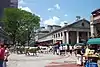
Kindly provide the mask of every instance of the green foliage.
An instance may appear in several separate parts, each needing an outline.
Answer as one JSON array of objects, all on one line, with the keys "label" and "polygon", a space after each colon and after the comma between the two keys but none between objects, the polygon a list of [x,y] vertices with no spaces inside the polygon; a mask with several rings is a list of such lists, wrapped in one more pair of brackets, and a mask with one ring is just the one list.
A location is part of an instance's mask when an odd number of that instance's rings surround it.
[{"label": "green foliage", "polygon": [[[4,22],[5,28],[5,30],[12,39],[14,44],[16,43],[14,42],[20,42],[18,43],[24,44],[26,42],[27,38],[27,36],[31,34],[32,33],[29,34],[27,33],[33,31],[34,28],[38,28],[40,26],[39,21],[40,23],[40,17],[36,16],[36,15],[31,13],[24,10],[23,10],[16,8],[5,8],[4,13],[4,17],[2,18],[2,22]],[[26,30],[27,29],[29,30]]]}]

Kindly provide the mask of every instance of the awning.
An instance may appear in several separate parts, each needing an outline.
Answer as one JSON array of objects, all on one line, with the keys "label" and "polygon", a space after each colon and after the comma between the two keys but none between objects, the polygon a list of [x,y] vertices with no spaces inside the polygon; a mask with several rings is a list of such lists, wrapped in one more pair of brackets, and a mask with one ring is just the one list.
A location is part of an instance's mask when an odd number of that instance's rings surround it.
[{"label": "awning", "polygon": [[78,43],[74,45],[78,46],[84,46],[86,44],[82,43]]},{"label": "awning", "polygon": [[68,44],[66,44],[61,44],[61,46],[64,46]]},{"label": "awning", "polygon": [[87,44],[100,44],[100,38],[91,38],[93,39],[89,39],[87,42]]}]

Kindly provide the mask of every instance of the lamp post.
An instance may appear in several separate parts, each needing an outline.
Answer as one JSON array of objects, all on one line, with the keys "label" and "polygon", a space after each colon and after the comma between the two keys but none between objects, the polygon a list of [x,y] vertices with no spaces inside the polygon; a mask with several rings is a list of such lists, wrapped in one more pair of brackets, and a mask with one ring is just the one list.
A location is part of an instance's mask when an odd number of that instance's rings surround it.
[{"label": "lamp post", "polygon": [[30,29],[26,28],[27,32],[27,43],[28,45],[27,46],[29,47],[29,39],[30,37],[29,30]]}]

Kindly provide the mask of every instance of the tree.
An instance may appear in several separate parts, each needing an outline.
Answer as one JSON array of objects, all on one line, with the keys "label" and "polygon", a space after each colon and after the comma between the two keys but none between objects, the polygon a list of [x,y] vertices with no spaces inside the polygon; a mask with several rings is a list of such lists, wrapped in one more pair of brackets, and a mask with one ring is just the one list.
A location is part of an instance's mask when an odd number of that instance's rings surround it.
[{"label": "tree", "polygon": [[21,43],[26,41],[27,39],[28,33],[27,35],[27,30],[25,29],[28,29],[30,33],[34,28],[38,28],[40,26],[39,21],[40,23],[40,17],[36,16],[36,15],[31,13],[24,10],[23,10],[16,8],[5,8],[4,13],[4,17],[2,19],[3,23],[4,21],[5,29],[4,27],[5,30],[12,39],[14,45],[16,42],[16,41]]}]

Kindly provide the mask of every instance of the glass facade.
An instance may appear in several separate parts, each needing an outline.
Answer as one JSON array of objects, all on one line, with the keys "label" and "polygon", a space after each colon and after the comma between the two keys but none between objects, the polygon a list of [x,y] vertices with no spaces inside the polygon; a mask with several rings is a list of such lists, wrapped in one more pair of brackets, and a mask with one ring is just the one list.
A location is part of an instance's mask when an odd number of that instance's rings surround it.
[{"label": "glass facade", "polygon": [[10,7],[12,7],[17,8],[18,6],[18,0],[10,0]]}]

